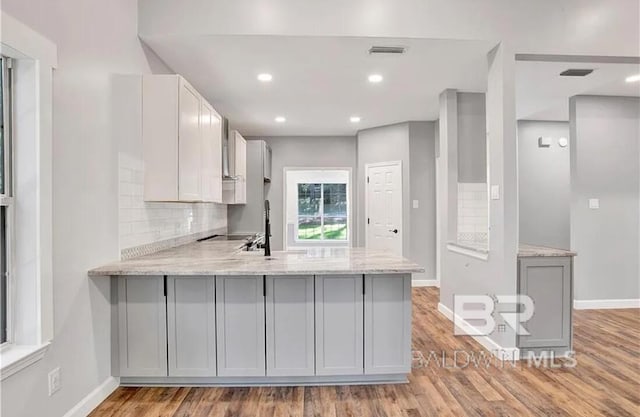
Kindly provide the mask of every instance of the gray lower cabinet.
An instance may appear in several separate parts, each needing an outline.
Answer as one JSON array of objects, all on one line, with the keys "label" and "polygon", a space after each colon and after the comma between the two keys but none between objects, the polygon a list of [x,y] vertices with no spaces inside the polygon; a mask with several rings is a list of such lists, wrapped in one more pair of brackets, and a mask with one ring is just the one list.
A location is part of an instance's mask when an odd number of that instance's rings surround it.
[{"label": "gray lower cabinet", "polygon": [[265,329],[264,276],[216,276],[216,301],[217,363],[218,376],[265,376]]},{"label": "gray lower cabinet", "polygon": [[314,276],[266,276],[266,376],[311,376],[315,374],[314,349]]},{"label": "gray lower cabinet", "polygon": [[353,375],[364,374],[363,330],[363,275],[317,275],[315,279],[315,323],[316,345],[316,375]]},{"label": "gray lower cabinet", "polygon": [[167,376],[166,300],[164,290],[164,276],[123,276],[118,279],[118,321],[120,376],[139,376],[143,377],[158,376]]},{"label": "gray lower cabinet", "polygon": [[524,350],[546,349],[561,352],[571,349],[572,279],[572,261],[570,257],[526,257],[519,259],[518,284],[519,293],[531,297],[534,303],[534,315],[528,320],[522,324],[531,335],[518,335],[518,347]]},{"label": "gray lower cabinet", "polygon": [[169,276],[167,280],[167,288],[168,372],[169,376],[216,376],[215,302],[215,280],[213,276],[187,276],[173,277]]},{"label": "gray lower cabinet", "polygon": [[364,370],[365,374],[390,374],[407,373],[411,371],[411,275],[406,275],[394,274],[390,275],[366,275],[364,293]]}]

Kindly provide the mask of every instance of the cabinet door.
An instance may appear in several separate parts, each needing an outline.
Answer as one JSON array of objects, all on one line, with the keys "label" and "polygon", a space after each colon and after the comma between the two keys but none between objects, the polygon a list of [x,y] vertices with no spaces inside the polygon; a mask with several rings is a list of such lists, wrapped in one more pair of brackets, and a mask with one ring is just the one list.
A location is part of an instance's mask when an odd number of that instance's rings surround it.
[{"label": "cabinet door", "polygon": [[200,95],[185,81],[181,79],[179,90],[179,134],[178,143],[179,161],[178,165],[179,187],[179,200],[184,201],[195,201],[200,200],[201,160],[200,110]]},{"label": "cabinet door", "polygon": [[522,324],[530,334],[529,336],[518,336],[518,347],[570,347],[571,329],[571,305],[572,301],[571,288],[571,259],[566,257],[540,257],[538,258],[520,258],[519,263],[519,293],[531,297],[534,303],[534,313],[531,319]]},{"label": "cabinet door", "polygon": [[404,274],[392,274],[388,275],[365,275],[364,293],[364,353],[364,370],[366,374],[407,373],[411,371],[411,276]]},{"label": "cabinet door", "polygon": [[236,179],[235,202],[237,204],[246,204],[246,190],[247,168],[247,151],[246,140],[238,133],[236,133],[235,154],[235,165],[237,180]]},{"label": "cabinet door", "polygon": [[167,316],[168,338],[168,376],[216,376],[215,315],[215,282],[214,277],[200,276],[167,277]]},{"label": "cabinet door", "polygon": [[164,277],[158,276],[124,276],[118,278],[118,311],[120,376],[134,376],[138,377],[155,376],[167,376],[166,302],[164,291]]},{"label": "cabinet door", "polygon": [[265,331],[264,280],[264,276],[216,276],[216,319],[218,363],[218,376],[265,376]]},{"label": "cabinet door", "polygon": [[363,374],[363,275],[325,275],[315,277],[315,298],[316,320],[315,326],[316,340],[316,375],[354,375]]},{"label": "cabinet door", "polygon": [[267,376],[309,376],[314,374],[314,281],[313,276],[266,276],[266,312]]},{"label": "cabinet door", "polygon": [[202,148],[201,159],[201,200],[209,202],[222,202],[222,149],[221,138],[222,130],[220,117],[210,105],[202,99],[200,116],[201,118],[201,144]]}]

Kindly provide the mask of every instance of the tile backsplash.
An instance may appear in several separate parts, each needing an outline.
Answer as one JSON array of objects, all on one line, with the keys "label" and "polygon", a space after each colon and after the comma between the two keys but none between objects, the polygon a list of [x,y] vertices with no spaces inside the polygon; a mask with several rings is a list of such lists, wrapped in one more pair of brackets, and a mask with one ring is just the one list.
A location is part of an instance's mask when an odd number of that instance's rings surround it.
[{"label": "tile backsplash", "polygon": [[170,203],[144,202],[143,198],[144,186],[144,164],[142,160],[125,153],[120,153],[119,158],[119,229],[120,247],[121,251],[129,248],[190,235],[195,235],[210,230],[227,229],[227,205],[211,203]]},{"label": "tile backsplash", "polygon": [[486,183],[458,183],[458,214],[457,233],[458,243],[474,246],[486,246],[488,242],[488,192]]}]

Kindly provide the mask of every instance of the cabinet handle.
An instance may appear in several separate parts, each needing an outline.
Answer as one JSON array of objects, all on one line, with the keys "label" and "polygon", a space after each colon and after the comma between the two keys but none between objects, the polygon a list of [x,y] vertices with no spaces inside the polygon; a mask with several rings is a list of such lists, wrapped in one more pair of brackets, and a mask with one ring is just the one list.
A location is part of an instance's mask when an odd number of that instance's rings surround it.
[{"label": "cabinet handle", "polygon": [[163,293],[164,297],[167,297],[167,278],[166,274],[163,278]]},{"label": "cabinet handle", "polygon": [[263,276],[263,297],[266,297],[266,277]]}]

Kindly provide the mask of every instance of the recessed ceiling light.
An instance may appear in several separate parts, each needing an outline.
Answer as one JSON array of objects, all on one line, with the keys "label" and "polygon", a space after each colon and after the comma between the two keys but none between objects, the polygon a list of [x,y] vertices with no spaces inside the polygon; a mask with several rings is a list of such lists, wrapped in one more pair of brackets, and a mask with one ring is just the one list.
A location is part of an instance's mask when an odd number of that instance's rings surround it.
[{"label": "recessed ceiling light", "polygon": [[627,83],[636,82],[640,81],[640,74],[635,74],[637,75],[633,75],[626,78],[625,80]]},{"label": "recessed ceiling light", "polygon": [[372,74],[368,76],[368,81],[372,83],[379,83],[383,80],[383,76],[379,74]]},{"label": "recessed ceiling light", "polygon": [[361,121],[361,118],[358,116],[351,116],[350,118],[350,122],[355,123],[357,123]]},{"label": "recessed ceiling light", "polygon": [[268,82],[272,81],[272,75],[268,73],[260,73],[262,74],[258,74],[257,79],[262,82]]},{"label": "recessed ceiling light", "polygon": [[286,120],[287,119],[283,116],[278,116],[274,118],[275,122],[280,123],[284,123]]}]

